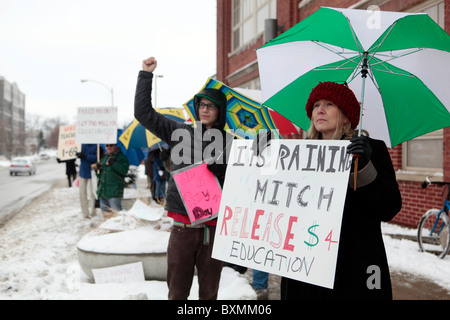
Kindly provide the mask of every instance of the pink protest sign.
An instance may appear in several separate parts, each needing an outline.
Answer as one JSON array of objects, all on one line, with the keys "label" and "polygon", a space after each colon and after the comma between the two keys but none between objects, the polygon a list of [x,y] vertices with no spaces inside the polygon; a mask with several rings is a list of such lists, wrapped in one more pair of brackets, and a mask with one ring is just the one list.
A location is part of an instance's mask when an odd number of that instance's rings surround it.
[{"label": "pink protest sign", "polygon": [[208,170],[206,162],[199,164],[195,164],[173,172],[173,177],[183,201],[191,222],[194,225],[206,222],[217,217],[219,210],[222,191],[220,186],[216,178],[212,172]]}]

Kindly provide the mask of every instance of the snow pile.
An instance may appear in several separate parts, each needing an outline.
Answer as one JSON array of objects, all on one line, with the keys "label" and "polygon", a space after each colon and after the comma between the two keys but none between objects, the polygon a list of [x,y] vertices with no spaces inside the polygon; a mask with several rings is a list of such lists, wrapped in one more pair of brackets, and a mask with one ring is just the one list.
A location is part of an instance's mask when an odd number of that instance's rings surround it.
[{"label": "snow pile", "polygon": [[0,233],[0,266],[0,299],[43,299],[50,298],[69,299],[74,291],[74,285],[80,278],[80,269],[77,258],[76,245],[82,235],[91,230],[92,221],[84,220],[80,211],[78,196],[78,189],[58,188],[51,191],[48,195],[30,204],[3,227]]},{"label": "snow pile", "polygon": [[[33,300],[37,299],[66,300],[88,300],[93,299],[106,300],[143,299],[166,300],[168,292],[166,281],[148,281],[126,284],[97,284],[89,283],[89,278],[80,268],[77,253],[77,244],[93,249],[100,244],[95,241],[90,244],[87,234],[102,229],[117,229],[124,225],[122,216],[108,220],[105,224],[99,215],[89,221],[82,217],[79,202],[79,188],[56,188],[26,207],[2,228],[0,234],[0,299]],[[119,251],[143,249],[164,250],[161,244],[168,241],[167,218],[162,219],[157,223],[139,221],[135,230],[114,233],[108,236],[115,236],[114,243],[123,243]],[[256,299],[256,294],[245,277],[230,268],[223,269],[218,298],[224,300],[238,300]],[[189,299],[198,299],[198,288],[197,279],[194,280]],[[155,240],[151,248],[143,247],[142,238]],[[118,248],[111,247],[111,251]],[[156,210],[163,209],[151,207]],[[106,246],[101,246],[102,251]],[[98,237],[90,237],[97,240]]]},{"label": "snow pile", "polygon": [[151,226],[144,226],[133,230],[96,235],[89,234],[81,239],[77,246],[79,249],[90,252],[110,254],[132,254],[155,253],[165,253],[167,248],[170,232],[156,230]]},{"label": "snow pile", "polygon": [[[138,199],[129,211],[122,211],[118,215],[107,220],[100,225],[97,229],[83,237],[77,245],[79,249],[90,252],[114,254],[165,253],[166,251],[170,234],[168,231],[172,225],[172,219],[165,216],[165,210],[161,206],[156,204],[148,205]],[[112,233],[107,231],[114,231]]]},{"label": "snow pile", "polygon": [[9,168],[11,162],[8,160],[0,160],[0,167]]}]

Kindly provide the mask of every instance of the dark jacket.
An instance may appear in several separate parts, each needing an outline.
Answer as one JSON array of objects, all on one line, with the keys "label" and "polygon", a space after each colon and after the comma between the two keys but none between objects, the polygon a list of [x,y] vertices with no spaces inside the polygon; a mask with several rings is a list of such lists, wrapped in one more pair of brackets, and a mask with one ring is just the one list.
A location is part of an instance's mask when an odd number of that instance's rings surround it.
[{"label": "dark jacket", "polygon": [[81,158],[80,162],[79,177],[87,179],[91,179],[91,165],[96,163],[97,161],[97,145],[95,144],[83,144],[82,147],[81,154],[86,155]]},{"label": "dark jacket", "polygon": [[[156,181],[164,181],[165,179],[165,168],[162,161],[158,155],[157,158],[156,156],[153,163],[154,179]],[[161,176],[159,173],[161,170],[163,173]]]},{"label": "dark jacket", "polygon": [[[215,130],[207,130],[197,121],[199,128],[195,129],[189,125],[172,120],[155,111],[151,102],[151,96],[153,73],[140,71],[138,78],[135,97],[135,118],[147,129],[169,145],[172,153],[170,168],[172,172],[203,160],[203,153],[207,147],[213,143],[215,134],[220,133],[223,143],[227,143],[232,137],[226,133],[223,129],[225,125],[226,111],[226,98],[224,99],[220,95],[214,96],[214,90],[210,90],[202,91],[202,96],[207,97],[218,104],[220,109],[219,122],[214,128]],[[165,209],[183,215],[187,215],[183,202],[180,196],[172,176],[169,178]],[[219,165],[226,166],[223,161],[226,156],[220,158]],[[217,176],[220,182],[223,183],[224,175]],[[187,137],[184,135],[180,137],[176,134],[188,133]],[[220,155],[214,154],[214,148],[212,156],[218,156]],[[181,156],[184,161],[179,161]],[[197,106],[197,94],[195,100]],[[176,132],[177,129],[183,129]],[[174,137],[171,134],[175,132]]]},{"label": "dark jacket", "polygon": [[[371,162],[376,170],[375,180],[364,186],[357,188],[355,192],[349,183],[344,208],[334,286],[333,290],[316,286],[293,280],[283,278],[281,291],[282,299],[392,299],[392,291],[389,270],[381,230],[381,222],[391,220],[401,210],[402,200],[394,170],[389,153],[383,141],[369,139],[372,149]],[[373,288],[377,283],[381,286]]]},{"label": "dark jacket", "polygon": [[66,163],[66,175],[73,175],[77,174],[76,167],[75,159],[69,159],[71,160],[62,161]]},{"label": "dark jacket", "polygon": [[[99,175],[97,172],[97,176],[99,179],[99,183],[97,191],[97,194],[99,198],[109,199],[114,198],[122,198],[125,185],[125,176],[127,175],[129,167],[129,162],[126,156],[119,150],[119,152],[113,155],[106,154],[101,160],[102,167]],[[107,162],[113,163],[107,166]]]}]

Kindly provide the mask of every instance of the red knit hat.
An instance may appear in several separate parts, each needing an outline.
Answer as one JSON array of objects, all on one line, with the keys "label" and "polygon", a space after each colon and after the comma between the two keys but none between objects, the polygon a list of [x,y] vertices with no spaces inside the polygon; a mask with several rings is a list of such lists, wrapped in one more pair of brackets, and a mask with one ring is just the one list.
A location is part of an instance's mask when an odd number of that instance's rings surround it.
[{"label": "red knit hat", "polygon": [[360,104],[353,92],[347,85],[330,82],[320,82],[312,91],[307,101],[306,108],[307,116],[311,119],[313,107],[314,103],[321,99],[328,100],[332,102],[346,115],[350,122],[353,129],[355,129],[359,123],[360,111]]}]

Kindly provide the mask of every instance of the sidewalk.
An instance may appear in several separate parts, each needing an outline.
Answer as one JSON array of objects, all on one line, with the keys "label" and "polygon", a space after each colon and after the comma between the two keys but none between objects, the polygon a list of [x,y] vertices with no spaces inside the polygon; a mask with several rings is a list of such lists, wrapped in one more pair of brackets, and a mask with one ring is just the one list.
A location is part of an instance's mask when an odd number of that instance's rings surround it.
[{"label": "sidewalk", "polygon": [[[450,292],[430,280],[406,273],[391,271],[391,277],[393,293],[393,300],[450,300]],[[269,289],[268,287],[269,300],[280,300],[280,285],[281,277],[276,275],[270,274],[269,277]],[[252,283],[252,270],[248,269],[244,276],[248,279],[249,283]]]},{"label": "sidewalk", "polygon": [[393,294],[394,300],[450,300],[450,292],[444,289],[433,282],[423,278],[418,278],[414,276],[404,273],[391,272],[391,277],[393,289]]}]

